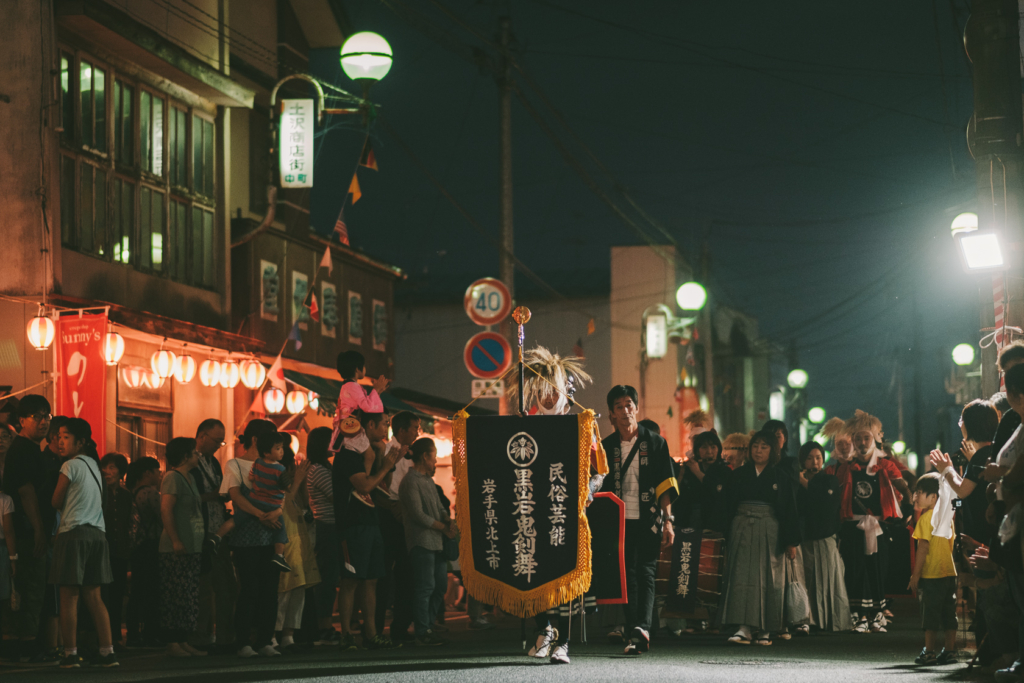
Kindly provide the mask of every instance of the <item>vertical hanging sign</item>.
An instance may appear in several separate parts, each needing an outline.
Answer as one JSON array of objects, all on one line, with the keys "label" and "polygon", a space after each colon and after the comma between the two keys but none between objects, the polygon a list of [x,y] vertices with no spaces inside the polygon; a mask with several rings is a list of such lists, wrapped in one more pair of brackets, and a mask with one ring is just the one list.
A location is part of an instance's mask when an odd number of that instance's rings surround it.
[{"label": "vertical hanging sign", "polygon": [[280,185],[284,188],[304,188],[313,186],[313,144],[315,113],[313,99],[284,99],[281,104],[282,108],[279,129],[279,157]]},{"label": "vertical hanging sign", "polygon": [[103,341],[107,325],[107,314],[65,315],[58,319],[56,352],[57,360],[56,401],[55,414],[82,418],[90,424],[98,452],[105,453],[106,411],[106,383],[107,368],[103,352]]}]

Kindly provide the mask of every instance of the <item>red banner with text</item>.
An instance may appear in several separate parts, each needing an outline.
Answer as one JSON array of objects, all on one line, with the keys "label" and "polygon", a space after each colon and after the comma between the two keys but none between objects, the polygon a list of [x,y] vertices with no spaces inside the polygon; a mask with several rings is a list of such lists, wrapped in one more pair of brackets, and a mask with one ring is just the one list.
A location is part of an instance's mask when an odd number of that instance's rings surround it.
[{"label": "red banner with text", "polygon": [[55,414],[81,418],[89,422],[98,453],[102,456],[105,452],[106,410],[106,379],[107,369],[103,352],[103,342],[107,325],[107,315],[103,314],[67,315],[58,318],[56,354],[57,370]]}]

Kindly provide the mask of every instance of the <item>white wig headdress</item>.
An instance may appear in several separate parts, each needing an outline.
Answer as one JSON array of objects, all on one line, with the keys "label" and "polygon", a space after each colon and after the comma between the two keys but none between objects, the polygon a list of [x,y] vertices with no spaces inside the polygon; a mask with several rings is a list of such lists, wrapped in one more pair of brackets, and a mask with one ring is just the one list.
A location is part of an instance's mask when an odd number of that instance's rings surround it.
[{"label": "white wig headdress", "polygon": [[[524,362],[527,367],[524,378],[524,405],[528,411],[531,405],[536,404],[539,412],[547,414],[563,414],[569,403],[568,395],[582,387],[584,383],[592,383],[592,377],[583,370],[583,359],[575,356],[562,357],[552,353],[542,345],[524,352]],[[512,380],[508,384],[507,395],[514,404],[518,399],[518,383]],[[556,406],[548,411],[543,408],[541,400],[556,395]]]}]

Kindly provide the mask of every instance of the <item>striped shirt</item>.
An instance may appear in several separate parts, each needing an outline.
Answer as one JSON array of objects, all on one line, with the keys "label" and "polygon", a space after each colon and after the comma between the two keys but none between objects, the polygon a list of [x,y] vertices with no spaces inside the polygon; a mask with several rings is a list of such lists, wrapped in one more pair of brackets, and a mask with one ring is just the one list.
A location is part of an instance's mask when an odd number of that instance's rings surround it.
[{"label": "striped shirt", "polygon": [[283,502],[284,492],[280,482],[280,477],[285,471],[285,467],[278,463],[267,462],[262,458],[257,458],[252,467],[249,477],[252,488],[250,495],[251,498],[267,504],[280,506]]},{"label": "striped shirt", "polygon": [[331,524],[335,524],[335,514],[333,500],[333,486],[331,468],[318,464],[312,464],[307,473],[307,488],[310,504],[315,520]]}]

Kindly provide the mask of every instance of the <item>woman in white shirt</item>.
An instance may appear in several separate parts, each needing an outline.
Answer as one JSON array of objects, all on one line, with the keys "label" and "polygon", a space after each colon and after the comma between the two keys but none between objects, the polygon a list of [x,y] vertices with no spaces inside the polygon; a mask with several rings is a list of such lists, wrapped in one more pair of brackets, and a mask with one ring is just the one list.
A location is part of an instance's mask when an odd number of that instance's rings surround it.
[{"label": "woman in white shirt", "polygon": [[58,585],[60,590],[60,622],[65,654],[60,663],[61,668],[78,668],[84,662],[77,652],[77,609],[80,595],[92,614],[99,643],[99,656],[94,665],[110,667],[119,665],[113,650],[108,613],[102,600],[100,586],[112,582],[102,503],[104,489],[95,442],[91,439],[91,426],[81,418],[71,418],[59,431],[60,451],[66,456],[51,503],[60,512],[60,522],[54,545],[49,582]]}]

